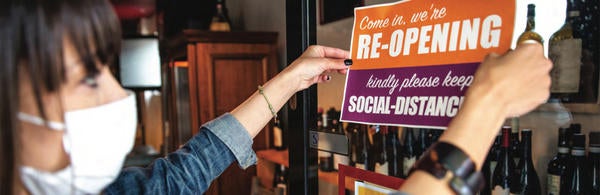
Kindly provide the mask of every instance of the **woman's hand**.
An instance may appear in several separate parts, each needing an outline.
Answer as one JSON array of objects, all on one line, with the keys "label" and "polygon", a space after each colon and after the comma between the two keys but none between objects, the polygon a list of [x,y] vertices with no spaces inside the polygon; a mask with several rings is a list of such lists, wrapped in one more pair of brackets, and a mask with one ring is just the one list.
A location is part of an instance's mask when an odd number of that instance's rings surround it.
[{"label": "woman's hand", "polygon": [[300,57],[293,62],[284,70],[280,73],[283,75],[294,78],[293,81],[295,81],[293,86],[299,91],[307,88],[316,83],[328,81],[331,77],[326,73],[333,72],[337,72],[342,74],[346,74],[347,67],[344,63],[344,59],[346,59],[350,56],[348,52],[340,49],[322,46],[309,46],[306,50]]},{"label": "woman's hand", "polygon": [[[233,110],[231,113],[245,128],[251,137],[256,136],[272,118],[271,108],[275,111],[279,110],[296,92],[307,88],[316,83],[328,81],[330,77],[326,74],[333,71],[341,73],[346,73],[347,66],[343,64],[345,59],[349,57],[349,52],[339,49],[321,46],[311,46],[297,59],[279,74],[263,85],[263,94],[255,93],[244,102]],[[269,99],[268,103],[265,99]]]},{"label": "woman's hand", "polygon": [[543,46],[536,43],[534,44],[521,44],[513,51],[501,56],[494,54],[488,55],[475,74],[475,78],[471,90],[467,92],[467,96],[483,96],[488,95],[493,97],[497,105],[503,106],[507,117],[514,117],[522,115],[532,110],[542,103],[546,102],[549,96],[549,90],[551,82],[549,74],[552,67],[552,62],[543,56]]}]

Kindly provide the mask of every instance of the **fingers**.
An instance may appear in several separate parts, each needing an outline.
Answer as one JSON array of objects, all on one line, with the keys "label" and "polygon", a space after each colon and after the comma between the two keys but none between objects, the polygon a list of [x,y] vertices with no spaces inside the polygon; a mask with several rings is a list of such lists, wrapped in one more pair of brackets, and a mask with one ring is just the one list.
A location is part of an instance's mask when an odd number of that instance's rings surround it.
[{"label": "fingers", "polygon": [[319,71],[318,74],[321,74],[325,72],[334,71],[343,71],[347,69],[349,67],[344,64],[344,60],[343,59],[323,58],[311,58],[309,59],[304,59],[303,63],[306,63],[307,65],[314,66],[318,67]]},{"label": "fingers", "polygon": [[518,53],[531,55],[533,55],[529,57],[543,57],[544,51],[543,45],[540,44],[536,42],[532,43],[523,43],[518,45],[516,49],[512,52],[509,52],[509,54],[512,53]]},{"label": "fingers", "polygon": [[331,76],[328,74],[324,74],[326,75],[321,75],[319,80],[322,81],[330,81],[331,80]]},{"label": "fingers", "polygon": [[489,54],[485,56],[484,61],[486,61],[500,57],[500,55],[496,53],[489,53]]},{"label": "fingers", "polygon": [[324,46],[314,45],[307,48],[303,55],[306,55],[306,57],[324,57],[329,58],[346,59],[350,57],[350,55],[348,51],[336,48]]}]

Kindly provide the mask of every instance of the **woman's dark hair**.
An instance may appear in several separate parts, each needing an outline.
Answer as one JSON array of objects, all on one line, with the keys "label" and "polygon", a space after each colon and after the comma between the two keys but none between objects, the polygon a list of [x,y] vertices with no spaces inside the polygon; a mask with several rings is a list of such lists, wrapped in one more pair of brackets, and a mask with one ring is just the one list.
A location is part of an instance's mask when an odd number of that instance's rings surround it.
[{"label": "woman's dark hair", "polygon": [[42,117],[45,118],[46,112],[43,108],[41,97],[42,93],[54,92],[58,91],[65,78],[63,59],[63,43],[67,41],[74,46],[89,76],[95,76],[99,71],[97,61],[104,65],[113,63],[120,50],[121,32],[119,22],[108,0],[2,0],[0,6],[0,160],[0,194],[11,194],[15,192],[14,186],[19,182],[19,168],[20,128],[16,116],[19,110],[19,75],[25,75],[31,81],[36,103]]}]

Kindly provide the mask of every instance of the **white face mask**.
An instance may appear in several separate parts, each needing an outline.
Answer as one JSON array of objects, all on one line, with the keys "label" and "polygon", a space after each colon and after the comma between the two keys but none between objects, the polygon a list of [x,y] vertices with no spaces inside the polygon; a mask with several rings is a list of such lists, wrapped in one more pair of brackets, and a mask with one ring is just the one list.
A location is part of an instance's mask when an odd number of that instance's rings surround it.
[{"label": "white face mask", "polygon": [[32,194],[98,194],[117,177],[122,167],[125,157],[133,147],[137,123],[136,100],[133,94],[129,93],[128,97],[105,105],[87,109],[65,112],[65,123],[53,122],[47,122],[39,117],[19,112],[18,118],[23,121],[39,125],[46,125],[53,130],[64,131],[63,140],[63,146],[71,161],[70,166],[56,172],[48,172],[37,170],[31,167],[21,166],[21,179],[23,183]]}]

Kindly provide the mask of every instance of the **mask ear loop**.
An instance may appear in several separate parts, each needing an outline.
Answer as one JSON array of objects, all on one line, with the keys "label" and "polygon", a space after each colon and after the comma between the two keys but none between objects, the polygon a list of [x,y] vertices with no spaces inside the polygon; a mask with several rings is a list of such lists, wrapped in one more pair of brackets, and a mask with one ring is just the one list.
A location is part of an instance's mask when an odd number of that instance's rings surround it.
[{"label": "mask ear loop", "polygon": [[[75,183],[77,178],[75,173],[75,169],[76,169],[73,164],[71,157],[72,139],[68,136],[69,132],[69,131],[66,127],[63,133],[62,140],[63,144],[62,144],[64,152],[65,152],[69,159],[69,166],[72,168],[69,170],[70,178],[71,178],[70,183],[70,193],[68,194],[74,195],[77,190]],[[65,127],[66,125],[66,119],[65,121]]]},{"label": "mask ear loop", "polygon": [[51,121],[47,121],[37,116],[36,116],[21,112],[20,111],[17,115],[18,118],[23,121],[33,124],[41,126],[46,126],[51,129],[53,130],[60,131],[64,131],[66,127],[63,123]]},{"label": "mask ear loop", "polygon": [[[71,154],[72,140],[71,142],[69,135],[68,137],[69,131],[67,127],[67,123],[65,115],[66,114],[66,110],[63,102],[64,98],[60,95],[59,96],[60,101],[59,102],[62,114],[63,128],[62,142],[63,149],[69,160],[69,166],[72,168],[68,171],[71,177],[69,187],[70,185],[70,193],[68,194],[75,195],[77,189],[75,184],[76,180],[75,168],[71,159]],[[61,94],[63,93],[60,93],[61,89],[58,89],[59,93],[57,94]]]}]

